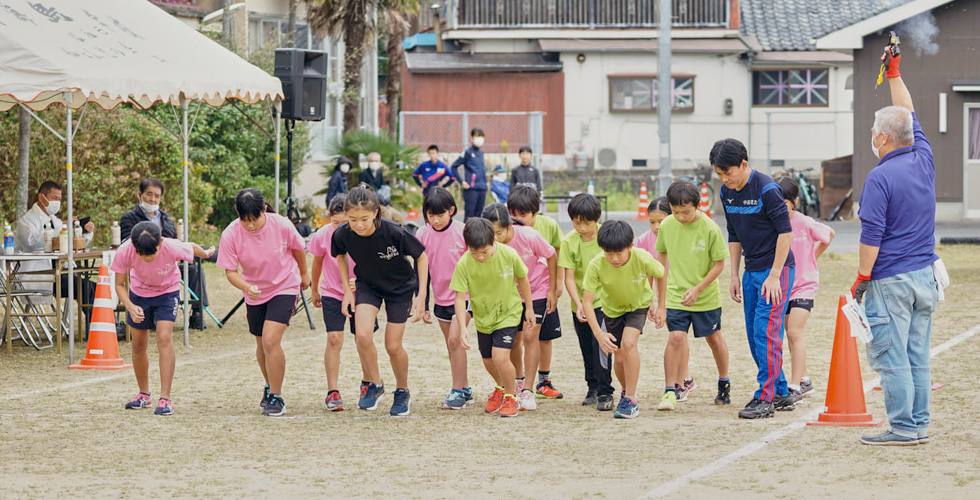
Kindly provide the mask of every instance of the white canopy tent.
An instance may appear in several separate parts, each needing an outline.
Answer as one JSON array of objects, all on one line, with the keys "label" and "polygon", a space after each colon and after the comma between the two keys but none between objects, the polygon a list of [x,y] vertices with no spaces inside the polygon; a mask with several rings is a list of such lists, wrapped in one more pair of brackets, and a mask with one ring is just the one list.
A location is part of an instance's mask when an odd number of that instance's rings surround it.
[{"label": "white canopy tent", "polygon": [[[73,217],[72,164],[72,141],[89,102],[107,110],[127,102],[143,110],[161,101],[180,108],[179,137],[183,144],[183,218],[188,221],[188,140],[193,125],[188,124],[189,103],[195,101],[216,107],[232,99],[248,104],[265,103],[274,107],[276,198],[279,202],[279,127],[283,95],[280,80],[269,75],[145,0],[8,0],[0,5],[0,112],[20,105],[66,144],[67,214],[69,222]],[[67,118],[63,134],[33,114],[54,104],[66,105]],[[72,241],[69,237],[69,304],[74,297]],[[189,345],[188,320],[188,293],[184,289],[184,344]],[[70,334],[69,361],[74,363],[74,336]],[[73,110],[82,109],[77,123],[73,123]],[[68,314],[68,329],[72,330],[72,316]]]}]

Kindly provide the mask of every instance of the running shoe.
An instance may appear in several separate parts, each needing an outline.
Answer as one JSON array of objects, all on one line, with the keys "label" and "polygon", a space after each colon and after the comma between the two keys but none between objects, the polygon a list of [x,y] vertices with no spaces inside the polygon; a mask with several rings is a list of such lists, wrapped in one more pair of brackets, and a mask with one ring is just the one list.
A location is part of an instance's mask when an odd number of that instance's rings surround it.
[{"label": "running shoe", "polygon": [[517,398],[512,395],[506,395],[503,399],[499,412],[501,417],[516,417],[518,413],[519,404]]},{"label": "running shoe", "polygon": [[718,392],[714,402],[717,405],[729,405],[731,401],[730,397],[731,385],[730,381],[724,381],[718,380]]},{"label": "running shoe", "polygon": [[372,411],[376,410],[380,402],[383,398],[383,385],[380,387],[372,382],[364,389],[362,389],[362,395],[359,400],[358,407],[363,410]]},{"label": "running shoe", "polygon": [[519,399],[520,407],[520,411],[533,411],[537,409],[537,405],[534,393],[529,389],[524,389],[520,394]]},{"label": "running shoe", "polygon": [[260,407],[263,409],[267,407],[270,397],[270,387],[267,383],[263,391],[263,396],[261,401],[260,402]]},{"label": "running shoe", "polygon": [[155,415],[165,416],[173,414],[173,407],[172,403],[169,399],[163,398],[158,399],[158,404],[154,412],[154,416]]},{"label": "running shoe", "polygon": [[588,406],[597,405],[598,400],[597,391],[590,388],[585,398],[582,402],[582,406]]},{"label": "running shoe", "polygon": [[739,418],[748,419],[755,419],[770,418],[774,416],[774,405],[761,399],[753,398],[745,407],[744,409],[739,411],[738,416]]},{"label": "running shoe", "polygon": [[597,403],[597,411],[609,411],[613,410],[613,403],[614,399],[611,394],[598,396]]},{"label": "running shoe", "polygon": [[802,402],[804,397],[801,391],[795,388],[791,387],[789,389],[788,396],[793,402],[794,404]]},{"label": "running shoe", "polygon": [[546,379],[536,385],[536,397],[551,399],[563,399],[563,394],[554,388],[550,379]]},{"label": "running shoe", "polygon": [[466,404],[473,405],[475,402],[472,392],[472,389],[468,387],[464,387],[466,388],[463,388],[463,392]]},{"label": "running shoe", "polygon": [[667,390],[663,395],[661,401],[658,405],[657,409],[660,411],[670,411],[676,409],[677,396],[675,391],[671,391]]},{"label": "running shoe", "polygon": [[614,418],[623,419],[631,419],[635,418],[639,415],[638,404],[634,401],[625,397],[620,400],[617,409],[614,414]]},{"label": "running shoe", "polygon": [[327,411],[342,411],[344,410],[341,396],[339,391],[330,391],[324,401]]},{"label": "running shoe", "polygon": [[808,378],[804,377],[801,382],[800,387],[801,392],[803,396],[808,396],[812,395],[815,391],[812,381]]},{"label": "running shoe", "polygon": [[691,379],[685,379],[682,384],[688,395],[697,387],[694,377],[689,378]]},{"label": "running shoe", "polygon": [[464,408],[466,404],[466,399],[463,391],[452,389],[445,399],[443,404],[442,409],[446,409],[459,410]]},{"label": "running shoe", "polygon": [[286,413],[285,403],[281,396],[271,393],[267,405],[263,411],[263,415],[270,416],[280,416]]},{"label": "running shoe", "polygon": [[524,389],[524,380],[519,379],[515,381],[515,394],[520,394]]},{"label": "running shoe", "polygon": [[676,402],[682,402],[687,401],[688,397],[688,392],[684,386],[675,384]]},{"label": "running shoe", "polygon": [[370,385],[370,382],[364,381],[362,380],[360,384],[359,394],[359,398],[363,398],[365,395],[369,385]]},{"label": "running shoe", "polygon": [[149,394],[145,393],[139,393],[138,395],[124,405],[124,409],[139,409],[151,406],[152,402]]},{"label": "running shoe", "polygon": [[502,387],[496,386],[494,390],[490,395],[485,406],[485,413],[492,413],[497,411],[501,409],[502,404],[502,400],[504,395]]},{"label": "running shoe", "polygon": [[406,416],[410,414],[411,397],[410,393],[407,389],[397,388],[394,393],[393,402],[390,411],[390,415],[395,416]]},{"label": "running shoe", "polygon": [[[789,389],[786,395],[775,395],[772,403],[776,411],[791,411],[795,410],[795,403],[797,402],[796,395],[800,392]],[[799,397],[802,398],[801,394]]]}]

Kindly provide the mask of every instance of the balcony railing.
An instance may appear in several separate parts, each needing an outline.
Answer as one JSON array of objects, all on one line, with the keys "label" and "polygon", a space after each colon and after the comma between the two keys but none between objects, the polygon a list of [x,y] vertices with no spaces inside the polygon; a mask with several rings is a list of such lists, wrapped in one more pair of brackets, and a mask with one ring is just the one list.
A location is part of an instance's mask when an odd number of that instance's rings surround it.
[{"label": "balcony railing", "polygon": [[[446,4],[447,10],[446,15],[451,28],[462,29],[532,28],[656,28],[659,20],[659,0],[449,0]],[[689,28],[728,28],[730,16],[730,0],[672,0],[672,27]]]}]

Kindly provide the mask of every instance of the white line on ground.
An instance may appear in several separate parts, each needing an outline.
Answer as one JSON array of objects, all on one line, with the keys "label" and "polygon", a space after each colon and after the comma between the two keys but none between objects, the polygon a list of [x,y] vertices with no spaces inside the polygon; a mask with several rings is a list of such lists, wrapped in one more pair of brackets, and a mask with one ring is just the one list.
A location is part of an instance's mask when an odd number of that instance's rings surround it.
[{"label": "white line on ground", "polygon": [[[687,484],[705,477],[739,460],[760,450],[769,444],[786,437],[798,430],[805,427],[807,422],[815,420],[823,409],[822,405],[780,428],[765,435],[761,438],[689,473],[657,486],[639,497],[641,500],[661,498],[675,492]],[[980,323],[969,330],[950,339],[930,351],[930,357],[934,357],[950,349],[974,336],[980,332]],[[864,382],[864,389],[866,394],[876,386],[880,384],[880,378]]]},{"label": "white line on ground", "polygon": [[[65,391],[77,388],[109,381],[133,377],[133,370],[126,369],[112,375],[103,376],[41,389],[37,389],[18,394],[0,395],[0,401],[6,401],[15,400],[47,393]],[[204,362],[210,362],[233,357],[244,356],[255,353],[255,346],[250,348],[187,361],[178,362],[175,367],[179,368],[194,365]],[[313,340],[321,335],[315,334],[303,337],[281,342],[284,345],[290,345],[295,343]]]}]

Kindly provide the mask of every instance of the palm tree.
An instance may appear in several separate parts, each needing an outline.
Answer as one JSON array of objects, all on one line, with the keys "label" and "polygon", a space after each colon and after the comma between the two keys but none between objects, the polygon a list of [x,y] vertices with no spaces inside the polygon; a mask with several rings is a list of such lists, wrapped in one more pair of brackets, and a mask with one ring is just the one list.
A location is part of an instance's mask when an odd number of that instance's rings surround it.
[{"label": "palm tree", "polygon": [[405,53],[403,42],[409,27],[410,17],[418,12],[418,0],[380,0],[382,9],[382,19],[385,25],[387,36],[387,42],[386,46],[388,58],[386,85],[385,93],[388,106],[387,124],[391,133],[396,134],[399,113],[402,82],[402,69],[405,58]]}]

